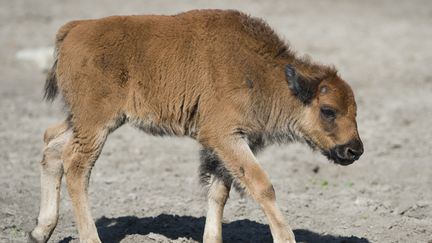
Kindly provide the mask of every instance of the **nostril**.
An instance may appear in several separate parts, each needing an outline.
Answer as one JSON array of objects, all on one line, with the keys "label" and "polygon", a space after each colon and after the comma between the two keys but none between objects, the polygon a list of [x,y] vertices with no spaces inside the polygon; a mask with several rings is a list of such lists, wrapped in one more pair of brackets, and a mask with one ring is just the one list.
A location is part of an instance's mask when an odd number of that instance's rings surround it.
[{"label": "nostril", "polygon": [[357,156],[358,154],[359,153],[351,148],[347,148],[347,153],[346,153],[348,158],[353,158]]},{"label": "nostril", "polygon": [[357,159],[362,155],[363,151],[361,150],[362,149],[358,150],[352,148],[348,148],[347,151],[347,157]]}]

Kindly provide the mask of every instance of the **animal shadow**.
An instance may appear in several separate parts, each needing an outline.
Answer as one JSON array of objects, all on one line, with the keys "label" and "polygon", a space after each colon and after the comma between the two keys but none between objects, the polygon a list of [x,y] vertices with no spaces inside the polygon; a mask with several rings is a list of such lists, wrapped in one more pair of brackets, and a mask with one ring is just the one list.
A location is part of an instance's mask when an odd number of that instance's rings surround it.
[{"label": "animal shadow", "polygon": [[[129,235],[146,235],[150,233],[160,234],[170,239],[174,240],[182,237],[194,240],[199,242],[203,241],[202,235],[204,230],[205,218],[203,217],[180,216],[174,215],[162,214],[155,217],[148,217],[140,218],[133,216],[127,216],[112,218],[102,217],[95,222],[102,242],[115,243],[119,242]],[[245,219],[223,224],[223,243],[238,243],[242,242],[253,243],[269,243],[273,242],[269,227],[263,224],[249,220]],[[324,235],[304,229],[294,229],[297,242],[302,243],[370,243],[370,241],[364,238],[360,238],[353,236],[348,237],[331,235]],[[60,242],[70,242],[71,237],[67,237]]]}]

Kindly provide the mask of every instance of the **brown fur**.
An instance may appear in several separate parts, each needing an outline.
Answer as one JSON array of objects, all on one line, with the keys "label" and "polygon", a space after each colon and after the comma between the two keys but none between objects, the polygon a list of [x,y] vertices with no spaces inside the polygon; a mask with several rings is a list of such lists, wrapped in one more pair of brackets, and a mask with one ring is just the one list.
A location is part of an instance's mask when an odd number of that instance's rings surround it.
[{"label": "brown fur", "polygon": [[[90,171],[100,152],[108,134],[124,123],[129,122],[149,133],[156,135],[190,136],[215,153],[219,162],[228,172],[263,208],[268,218],[274,239],[278,242],[294,242],[294,237],[275,202],[275,193],[267,175],[258,164],[252,152],[272,142],[305,141],[324,152],[358,137],[355,119],[356,107],[351,89],[336,73],[335,69],[296,56],[265,22],[236,11],[208,10],[198,10],[171,16],[116,16],[95,20],[72,21],[60,29],[56,38],[57,59],[47,83],[47,98],[53,99],[58,89],[70,111],[70,120],[60,130],[72,129],[72,135],[62,152],[63,166],[82,241],[95,242],[99,241],[89,210],[87,192]],[[212,207],[220,213],[211,216],[218,225],[229,190],[225,185],[233,180],[224,178],[221,184],[213,174],[214,184],[210,198],[220,198]],[[334,123],[325,122],[320,119],[320,108],[323,104],[335,108],[339,116]],[[292,90],[303,86],[309,93],[307,104]],[[218,242],[222,238],[206,227],[205,241]],[[286,76],[287,64],[293,71],[296,78]],[[33,238],[45,240],[46,236],[36,237],[38,233],[32,233]],[[315,92],[324,86],[327,92]],[[49,135],[47,141],[56,136]]]}]

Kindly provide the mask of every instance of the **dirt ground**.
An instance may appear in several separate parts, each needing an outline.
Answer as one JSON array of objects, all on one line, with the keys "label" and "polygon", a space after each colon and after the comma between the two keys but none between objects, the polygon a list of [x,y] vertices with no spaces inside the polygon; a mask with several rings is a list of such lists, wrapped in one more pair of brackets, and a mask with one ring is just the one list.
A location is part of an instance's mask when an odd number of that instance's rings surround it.
[{"label": "dirt ground", "polygon": [[[64,117],[60,103],[46,104],[41,97],[45,76],[36,62],[17,60],[16,53],[24,49],[52,46],[56,30],[64,23],[73,19],[94,18],[117,14],[171,14],[197,8],[235,8],[265,19],[301,53],[305,53],[322,62],[334,64],[354,88],[358,105],[359,130],[365,145],[365,153],[361,160],[348,167],[335,166],[318,154],[313,153],[304,145],[295,144],[269,147],[258,158],[271,177],[277,194],[277,200],[295,232],[298,242],[318,243],[323,242],[413,242],[432,242],[432,133],[430,127],[432,118],[432,1],[348,1],[336,0],[314,1],[181,1],[175,2],[155,1],[13,0],[0,0],[0,242],[24,242],[28,231],[35,225],[39,206],[40,193],[38,164],[41,159],[42,137],[44,129]],[[105,242],[201,242],[206,210],[206,202],[197,178],[199,145],[187,138],[152,137],[125,125],[111,135],[93,171],[90,188],[91,207],[101,238]],[[233,192],[225,210],[224,242],[271,242],[271,236],[263,213],[252,200],[241,198]],[[63,185],[59,223],[50,242],[78,242],[78,234],[74,222],[69,198]]]}]

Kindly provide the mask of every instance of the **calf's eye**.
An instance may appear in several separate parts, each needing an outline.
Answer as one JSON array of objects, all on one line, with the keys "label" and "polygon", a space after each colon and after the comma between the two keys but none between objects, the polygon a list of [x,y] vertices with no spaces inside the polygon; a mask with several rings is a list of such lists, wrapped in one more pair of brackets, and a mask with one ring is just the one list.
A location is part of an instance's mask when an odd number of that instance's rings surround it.
[{"label": "calf's eye", "polygon": [[320,110],[321,116],[326,120],[331,121],[335,120],[336,116],[336,111],[333,109],[329,107],[321,107]]}]

